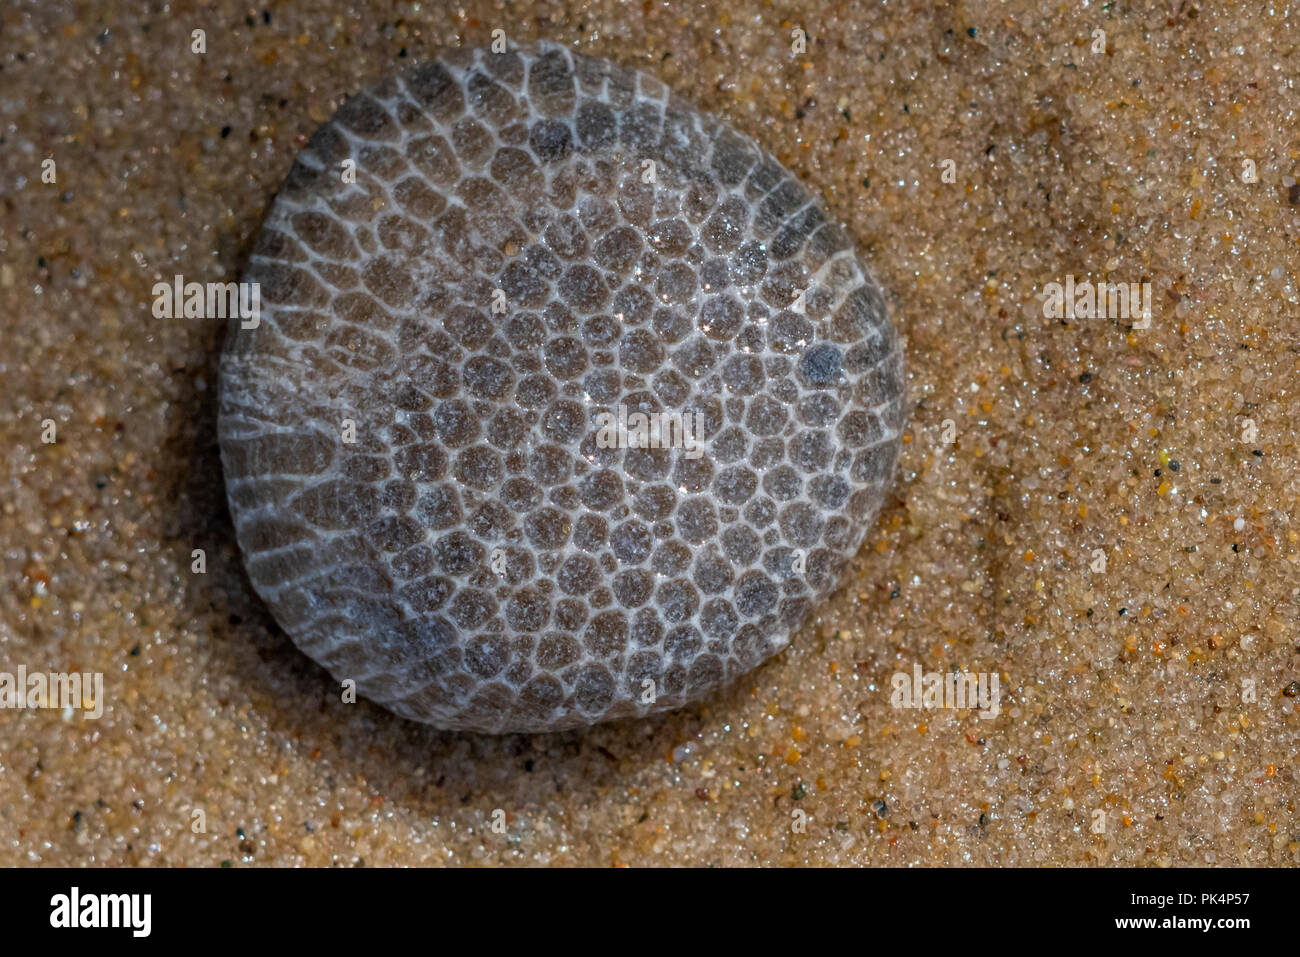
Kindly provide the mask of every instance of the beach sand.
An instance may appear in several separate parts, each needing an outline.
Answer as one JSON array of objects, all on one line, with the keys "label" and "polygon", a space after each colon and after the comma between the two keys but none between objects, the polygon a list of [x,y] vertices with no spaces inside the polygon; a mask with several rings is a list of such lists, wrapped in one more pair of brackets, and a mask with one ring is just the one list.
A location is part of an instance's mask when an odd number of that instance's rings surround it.
[{"label": "beach sand", "polygon": [[[0,711],[0,864],[63,865],[1207,865],[1295,865],[1300,859],[1300,683],[1300,337],[1300,48],[1300,8],[1220,9],[1214,4],[889,3],[466,3],[276,5],[264,14],[233,3],[46,3],[0,12],[0,577],[0,670],[103,672],[104,715],[54,709]],[[238,279],[268,204],[301,145],[350,92],[449,46],[486,44],[495,28],[516,43],[546,37],[648,72],[754,137],[816,190],[862,245],[906,342],[911,413],[896,489],[838,591],[780,655],[707,704],[661,718],[551,736],[493,738],[438,732],[339,698],[339,687],[276,628],[247,582],[230,525],[215,438],[215,373],[222,323],[152,316],[155,281]],[[1151,283],[1151,320],[1044,317],[1043,291],[1071,276],[1078,282]],[[997,676],[998,710],[894,708],[895,675],[910,686],[917,668]],[[191,52],[194,29],[205,30],[206,53]]]}]

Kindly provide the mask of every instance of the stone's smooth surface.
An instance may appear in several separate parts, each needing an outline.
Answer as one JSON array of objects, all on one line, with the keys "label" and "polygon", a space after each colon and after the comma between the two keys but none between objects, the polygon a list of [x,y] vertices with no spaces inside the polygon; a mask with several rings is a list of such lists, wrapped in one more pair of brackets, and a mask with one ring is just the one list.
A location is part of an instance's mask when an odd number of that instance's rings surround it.
[{"label": "stone's smooth surface", "polygon": [[[446,728],[495,732],[559,730],[674,708],[706,695],[784,647],[810,610],[832,591],[879,509],[899,455],[904,399],[901,350],[879,290],[816,197],[750,139],[694,108],[649,76],[545,43],[501,54],[467,49],[414,67],[350,98],[299,155],[265,222],[244,280],[260,283],[264,314],[254,330],[231,323],[221,370],[220,440],[234,522],[252,582],[293,640],[335,675],[399,714]],[[663,436],[638,449],[619,426],[637,433],[637,414],[659,420]]]}]

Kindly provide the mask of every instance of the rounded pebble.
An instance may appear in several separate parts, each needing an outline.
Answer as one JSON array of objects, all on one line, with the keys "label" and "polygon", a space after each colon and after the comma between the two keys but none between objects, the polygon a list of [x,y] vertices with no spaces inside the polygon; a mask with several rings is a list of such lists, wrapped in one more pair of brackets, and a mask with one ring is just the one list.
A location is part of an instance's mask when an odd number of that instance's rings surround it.
[{"label": "rounded pebble", "polygon": [[444,728],[494,732],[553,731],[671,709],[705,696],[784,647],[807,614],[830,593],[877,513],[895,468],[903,419],[902,352],[879,291],[844,234],[805,187],[751,140],[679,99],[650,77],[546,43],[502,54],[473,49],[421,64],[349,99],[300,153],[265,222],[244,279],[260,284],[260,324],[231,323],[221,365],[219,436],[231,510],[251,582],[293,641],[340,680],[399,714]]}]

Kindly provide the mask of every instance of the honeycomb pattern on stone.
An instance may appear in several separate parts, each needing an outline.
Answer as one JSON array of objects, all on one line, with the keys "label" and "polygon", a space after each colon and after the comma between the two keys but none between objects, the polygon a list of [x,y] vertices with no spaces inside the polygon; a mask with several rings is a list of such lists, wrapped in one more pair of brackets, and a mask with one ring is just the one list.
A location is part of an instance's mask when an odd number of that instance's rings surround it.
[{"label": "honeycomb pattern on stone", "polygon": [[[547,43],[503,53],[468,49],[416,66],[349,99],[301,152],[266,218],[244,280],[261,284],[262,313],[255,329],[231,322],[222,359],[219,436],[230,505],[250,580],[288,635],[335,677],[401,715],[448,729],[500,732],[553,731],[676,708],[730,682],[785,646],[811,608],[828,595],[874,519],[895,468],[903,419],[902,352],[879,289],[815,196],[749,138],[696,109],[648,76]],[[624,412],[700,414],[702,449],[607,447],[596,422]]]}]

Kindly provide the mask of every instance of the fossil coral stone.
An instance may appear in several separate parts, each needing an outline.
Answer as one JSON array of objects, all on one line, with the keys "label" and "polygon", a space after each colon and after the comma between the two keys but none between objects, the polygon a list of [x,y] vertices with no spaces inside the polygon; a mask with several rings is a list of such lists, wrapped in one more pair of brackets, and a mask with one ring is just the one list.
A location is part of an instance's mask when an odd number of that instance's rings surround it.
[{"label": "fossil coral stone", "polygon": [[878,510],[896,464],[903,413],[902,353],[879,291],[843,231],[802,184],[749,138],[680,99],[654,78],[545,43],[505,53],[467,49],[415,67],[350,98],[299,155],[268,216],[244,277],[261,285],[260,323],[232,322],[221,364],[220,444],[234,522],[251,582],[293,641],[340,680],[401,715],[445,728],[493,732],[558,730],[669,709],[702,697],[782,649],[810,610],[830,593]]}]

